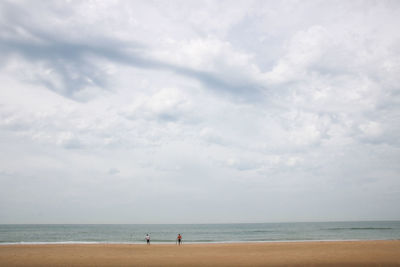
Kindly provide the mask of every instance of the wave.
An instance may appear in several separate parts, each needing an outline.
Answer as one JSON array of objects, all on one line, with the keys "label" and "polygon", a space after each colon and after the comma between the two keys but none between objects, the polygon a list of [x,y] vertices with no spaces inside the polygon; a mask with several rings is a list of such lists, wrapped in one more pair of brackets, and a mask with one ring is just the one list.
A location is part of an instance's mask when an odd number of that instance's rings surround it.
[{"label": "wave", "polygon": [[349,228],[331,228],[321,229],[324,230],[393,230],[393,228],[383,227],[351,227]]},{"label": "wave", "polygon": [[[399,241],[400,239],[297,239],[287,239],[265,240],[260,239],[258,240],[240,240],[222,241],[202,240],[194,241],[194,240],[183,242],[183,244],[224,244],[247,243],[288,243],[311,242],[344,242],[365,241],[388,240],[395,240]],[[145,242],[94,242],[80,241],[61,241],[59,242],[0,242],[0,246],[15,245],[94,245],[99,244],[122,245],[146,245]],[[173,242],[152,242],[152,244],[166,244],[173,245],[177,243]]]}]

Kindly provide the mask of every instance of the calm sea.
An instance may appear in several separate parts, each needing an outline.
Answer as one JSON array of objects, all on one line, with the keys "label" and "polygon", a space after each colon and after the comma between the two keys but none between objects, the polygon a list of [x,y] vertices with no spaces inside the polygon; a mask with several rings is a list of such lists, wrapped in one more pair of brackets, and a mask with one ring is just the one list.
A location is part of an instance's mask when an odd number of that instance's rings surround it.
[{"label": "calm sea", "polygon": [[400,221],[370,221],[366,222],[335,222],[301,223],[263,223],[241,224],[157,224],[141,225],[137,224],[115,225],[74,225],[0,225],[0,244],[21,243],[143,243],[146,232],[150,234],[152,242],[159,243],[174,243],[178,233],[183,234],[183,240],[187,243],[237,242],[260,242],[328,240],[400,240]]}]

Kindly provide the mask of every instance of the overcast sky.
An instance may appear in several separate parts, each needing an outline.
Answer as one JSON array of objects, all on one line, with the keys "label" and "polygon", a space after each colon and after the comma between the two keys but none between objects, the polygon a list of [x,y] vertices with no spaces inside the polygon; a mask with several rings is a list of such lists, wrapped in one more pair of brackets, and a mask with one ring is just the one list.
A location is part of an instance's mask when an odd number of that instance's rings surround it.
[{"label": "overcast sky", "polygon": [[180,223],[261,222],[355,220],[400,220],[400,1],[7,1],[1,0],[0,9],[0,223]]}]

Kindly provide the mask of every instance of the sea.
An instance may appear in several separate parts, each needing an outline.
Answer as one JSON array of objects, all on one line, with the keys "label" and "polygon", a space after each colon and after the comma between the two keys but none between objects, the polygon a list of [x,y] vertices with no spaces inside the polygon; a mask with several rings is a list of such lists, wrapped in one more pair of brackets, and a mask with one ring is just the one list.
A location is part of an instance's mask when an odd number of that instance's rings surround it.
[{"label": "sea", "polygon": [[285,223],[251,223],[229,224],[4,224],[0,225],[0,245],[11,244],[54,244],[81,243],[86,244],[97,243],[144,244],[146,234],[150,234],[152,243],[175,243],[177,234],[182,234],[184,243],[219,243],[242,242],[281,242],[314,241],[361,240],[400,240],[400,221],[355,221],[351,222],[307,222]]}]

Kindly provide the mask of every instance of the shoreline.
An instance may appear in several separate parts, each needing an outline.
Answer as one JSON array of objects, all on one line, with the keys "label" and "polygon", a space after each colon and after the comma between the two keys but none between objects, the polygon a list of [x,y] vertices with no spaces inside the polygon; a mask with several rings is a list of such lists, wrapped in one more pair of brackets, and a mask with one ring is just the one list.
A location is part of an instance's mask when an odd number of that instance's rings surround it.
[{"label": "shoreline", "polygon": [[[183,244],[191,245],[212,244],[247,244],[278,243],[303,243],[326,242],[355,242],[394,241],[400,241],[400,239],[346,239],[342,240],[338,239],[328,239],[324,240],[323,239],[319,240],[277,240],[255,241],[221,241],[203,242],[199,242],[193,241],[183,242]],[[0,246],[27,245],[146,245],[146,242],[140,242],[106,241],[59,241],[49,242],[45,241],[41,242],[26,242],[7,242],[1,243],[0,241]],[[177,242],[165,242],[151,241],[151,245],[175,245]]]},{"label": "shoreline", "polygon": [[301,242],[274,242],[220,243],[184,244],[180,246],[173,244],[153,244],[149,246],[145,244],[17,244],[0,246],[0,266],[133,266],[257,266],[297,266],[302,265],[325,266],[329,265],[352,266],[362,266],[383,265],[400,266],[400,240],[379,240],[377,241],[323,241]]}]

